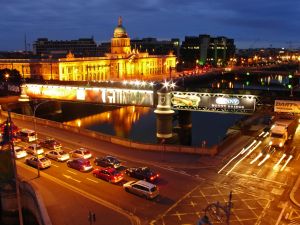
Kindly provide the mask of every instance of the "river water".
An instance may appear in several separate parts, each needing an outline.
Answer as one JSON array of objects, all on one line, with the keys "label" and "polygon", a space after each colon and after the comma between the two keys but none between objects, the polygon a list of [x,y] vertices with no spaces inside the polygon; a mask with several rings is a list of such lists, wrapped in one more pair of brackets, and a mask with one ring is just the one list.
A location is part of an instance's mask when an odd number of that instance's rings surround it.
[{"label": "river water", "polygon": [[[106,112],[102,112],[65,122],[66,124],[100,132],[107,134],[129,139],[134,141],[146,143],[157,143],[156,132],[156,117],[153,108],[128,106],[128,107],[117,108]],[[227,129],[233,125],[243,117],[243,115],[237,114],[207,113],[209,112],[192,112],[192,127],[188,135],[189,141],[178,140],[177,144],[182,144],[196,146],[200,145],[205,141],[206,146],[211,146],[219,142],[226,135]],[[173,123],[174,131],[176,133],[177,122],[176,119]]]}]

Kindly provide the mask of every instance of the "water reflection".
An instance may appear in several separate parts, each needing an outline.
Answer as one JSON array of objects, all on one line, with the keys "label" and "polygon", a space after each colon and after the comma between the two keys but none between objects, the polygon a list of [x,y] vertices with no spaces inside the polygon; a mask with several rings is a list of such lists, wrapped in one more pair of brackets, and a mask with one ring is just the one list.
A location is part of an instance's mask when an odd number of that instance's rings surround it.
[{"label": "water reflection", "polygon": [[[111,111],[104,112],[89,116],[77,119],[63,123],[72,126],[87,128],[104,126],[108,124],[115,130],[112,134],[118,136],[118,137],[129,138],[134,124],[139,121],[141,116],[148,114],[151,110],[151,108],[147,107],[128,106],[126,107],[118,108]],[[94,129],[97,130],[99,129]]]},{"label": "water reflection", "polygon": [[268,75],[262,74],[254,74],[248,73],[246,74],[230,74],[222,75],[222,79],[217,79],[210,83],[211,87],[220,89],[221,88],[227,88],[232,89],[236,88],[251,89],[287,89],[288,83],[289,85],[289,80],[288,76],[284,76],[279,74]]}]

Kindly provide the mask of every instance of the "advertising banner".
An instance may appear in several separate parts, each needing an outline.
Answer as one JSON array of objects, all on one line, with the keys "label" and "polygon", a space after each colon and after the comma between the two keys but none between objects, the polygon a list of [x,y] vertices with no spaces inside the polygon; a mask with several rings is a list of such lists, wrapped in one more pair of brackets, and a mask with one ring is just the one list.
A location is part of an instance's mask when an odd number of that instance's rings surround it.
[{"label": "advertising banner", "polygon": [[255,108],[256,101],[256,97],[252,95],[233,95],[214,93],[209,93],[187,92],[172,92],[171,98],[172,108],[175,109],[187,110],[202,111],[220,111],[237,112],[250,113],[254,112]]},{"label": "advertising banner", "polygon": [[300,112],[300,101],[296,101],[282,100],[275,100],[274,108],[274,112],[280,112],[291,113],[295,113],[299,114]]},{"label": "advertising banner", "polygon": [[51,99],[77,101],[81,101],[95,103],[104,104],[127,105],[149,106],[153,106],[153,90],[138,90],[130,89],[112,88],[90,87],[85,88],[85,87],[60,86],[44,85],[26,85],[25,91],[28,96],[32,98],[40,98]]}]

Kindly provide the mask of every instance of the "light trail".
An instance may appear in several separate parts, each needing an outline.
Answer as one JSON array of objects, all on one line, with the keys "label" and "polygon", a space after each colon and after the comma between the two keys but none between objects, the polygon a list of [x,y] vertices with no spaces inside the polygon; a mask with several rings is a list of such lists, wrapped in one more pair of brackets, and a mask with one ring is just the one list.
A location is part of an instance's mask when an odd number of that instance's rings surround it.
[{"label": "light trail", "polygon": [[266,160],[270,158],[270,154],[267,154],[263,160],[257,165],[260,166],[266,161]]},{"label": "light trail", "polygon": [[263,154],[262,153],[258,153],[260,154],[254,159],[249,163],[252,164],[258,160]]},{"label": "light trail", "polygon": [[248,150],[248,153],[239,160],[226,174],[227,175],[229,175],[237,165],[249,155],[263,142],[259,141],[249,152]]},{"label": "light trail", "polygon": [[235,159],[239,156],[244,149],[244,148],[235,156],[226,164],[218,171],[218,174],[222,171]]},{"label": "light trail", "polygon": [[291,154],[283,166],[280,170],[281,171],[283,171],[289,162],[293,157]]},{"label": "light trail", "polygon": [[218,174],[222,172],[232,161],[238,157],[238,156],[243,154],[257,142],[257,140],[255,140],[246,148],[244,148],[236,155],[221,168],[218,172]]},{"label": "light trail", "polygon": [[264,132],[260,133],[258,137],[262,136],[265,132],[263,131]]},{"label": "light trail", "polygon": [[263,136],[264,139],[269,133],[270,132],[266,132]]},{"label": "light trail", "polygon": [[244,149],[243,147],[244,151],[243,149],[240,154],[243,154],[254,145],[257,141],[258,140],[254,140],[248,147]]},{"label": "light trail", "polygon": [[273,168],[273,170],[276,170],[282,161],[286,156],[285,152],[280,159],[275,165]]}]

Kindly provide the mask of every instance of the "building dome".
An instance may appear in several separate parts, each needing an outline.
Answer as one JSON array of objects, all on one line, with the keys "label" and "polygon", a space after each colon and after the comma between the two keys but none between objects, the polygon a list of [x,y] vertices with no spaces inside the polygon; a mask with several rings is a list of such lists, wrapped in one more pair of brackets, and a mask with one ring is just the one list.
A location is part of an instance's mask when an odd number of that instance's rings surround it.
[{"label": "building dome", "polygon": [[119,17],[118,22],[118,26],[115,28],[114,33],[114,38],[126,38],[128,37],[127,33],[125,29],[122,25],[122,19],[123,18]]}]

